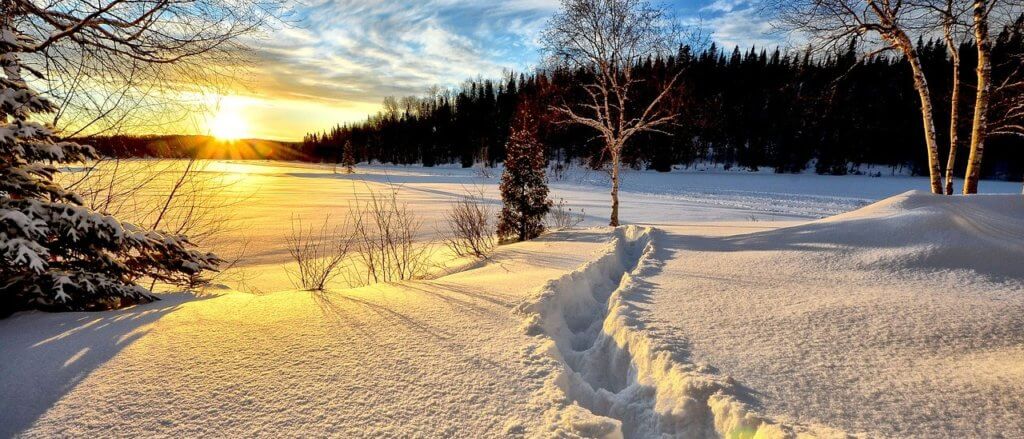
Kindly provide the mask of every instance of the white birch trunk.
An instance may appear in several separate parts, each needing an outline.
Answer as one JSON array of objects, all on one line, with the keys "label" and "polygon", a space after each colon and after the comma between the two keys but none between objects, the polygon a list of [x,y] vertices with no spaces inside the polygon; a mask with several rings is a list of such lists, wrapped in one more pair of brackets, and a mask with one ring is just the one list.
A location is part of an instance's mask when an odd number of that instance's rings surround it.
[{"label": "white birch trunk", "polygon": [[991,42],[988,35],[988,19],[987,14],[988,2],[984,0],[974,0],[974,29],[977,46],[978,56],[976,97],[972,130],[971,146],[963,192],[965,194],[977,194],[983,155],[988,128],[988,122],[987,117],[991,87]]}]

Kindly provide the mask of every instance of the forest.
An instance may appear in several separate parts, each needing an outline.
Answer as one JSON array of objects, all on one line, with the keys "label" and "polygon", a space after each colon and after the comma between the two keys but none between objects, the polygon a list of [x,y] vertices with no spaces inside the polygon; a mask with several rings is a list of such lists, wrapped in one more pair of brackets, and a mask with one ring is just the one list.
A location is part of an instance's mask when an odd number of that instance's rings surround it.
[{"label": "forest", "polygon": [[[634,69],[640,79],[633,101],[647,102],[676,70],[682,72],[669,98],[681,115],[669,126],[636,136],[625,147],[622,160],[631,167],[668,171],[674,167],[706,162],[757,170],[768,167],[779,173],[800,172],[809,169],[821,174],[847,174],[861,164],[885,165],[892,171],[927,175],[923,135],[920,129],[919,103],[905,58],[891,54],[863,57],[855,42],[842,54],[822,55],[753,47],[728,51],[713,43],[697,52],[684,44],[674,56],[648,58]],[[587,72],[553,68],[531,74],[510,74],[502,80],[469,80],[457,90],[444,90],[421,97],[385,98],[383,110],[362,122],[338,125],[326,131],[306,134],[299,156],[312,161],[340,161],[345,143],[350,142],[358,161],[426,165],[459,163],[466,168],[480,162],[492,165],[502,161],[510,123],[518,105],[525,103],[543,111],[538,132],[550,159],[559,162],[581,161],[598,168],[606,159],[602,144],[587,127],[566,123],[548,110],[552,104],[582,102],[585,92],[575,84],[587,83]],[[953,63],[942,40],[918,40],[917,49],[928,76],[938,127],[949,126]],[[987,178],[1020,179],[1024,171],[1024,137],[1013,135],[991,137],[982,174]],[[993,44],[993,78],[997,84],[1014,74],[1024,53],[1024,15],[1003,29]],[[960,98],[961,139],[969,138],[975,53],[972,42],[961,45],[961,81],[965,86]],[[949,132],[939,129],[939,145],[948,145]],[[960,141],[958,156],[966,157],[968,145]],[[957,163],[956,175],[962,175],[966,160]],[[940,157],[946,157],[949,147],[940,147]]]}]

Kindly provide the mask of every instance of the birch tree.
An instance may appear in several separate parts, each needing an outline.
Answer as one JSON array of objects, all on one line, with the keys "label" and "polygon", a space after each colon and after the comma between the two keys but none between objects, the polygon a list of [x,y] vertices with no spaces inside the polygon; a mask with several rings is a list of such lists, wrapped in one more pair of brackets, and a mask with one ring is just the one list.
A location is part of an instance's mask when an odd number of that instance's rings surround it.
[{"label": "birch tree", "polygon": [[938,17],[937,21],[942,30],[943,39],[950,55],[952,67],[952,86],[950,102],[949,150],[945,172],[945,180],[944,191],[946,195],[952,195],[954,190],[954,173],[960,139],[960,112],[962,88],[961,79],[961,59],[960,46],[968,39],[970,31],[970,25],[964,21],[969,8],[965,0],[937,0],[921,3],[924,8],[932,10]]},{"label": "birch tree", "polygon": [[840,47],[853,38],[877,37],[878,41],[868,41],[880,48],[875,53],[887,50],[895,50],[902,54],[910,65],[914,86],[920,99],[921,114],[928,164],[931,191],[936,194],[943,194],[942,176],[937,144],[937,134],[931,94],[926,75],[912,39],[909,33],[918,25],[921,9],[901,0],[771,0],[768,7],[777,12],[785,27],[809,34],[818,44],[828,47]]},{"label": "birch tree", "polygon": [[[971,4],[972,20],[972,28],[977,49],[977,80],[970,152],[963,190],[964,195],[977,193],[982,167],[986,139],[991,134],[1013,134],[1017,132],[1012,123],[1016,114],[1013,103],[999,102],[999,109],[993,115],[992,106],[993,95],[998,93],[1000,98],[1010,97],[1017,100],[1022,96],[1017,89],[1020,81],[1018,69],[999,84],[994,84],[992,70],[992,36],[990,32],[994,21],[998,28],[1004,23],[1002,19],[1011,17],[1019,12],[1024,2],[1017,0],[973,0]],[[1000,127],[997,131],[993,131],[993,124]],[[991,120],[993,116],[998,117],[997,121]]]},{"label": "birch tree", "polygon": [[985,139],[988,133],[988,110],[991,91],[991,41],[989,37],[989,15],[997,2],[986,0],[974,0],[972,8],[974,37],[977,49],[976,88],[974,113],[972,128],[970,152],[963,190],[963,194],[973,194],[977,193],[985,144]]},{"label": "birch tree", "polygon": [[611,197],[610,226],[619,226],[619,192],[622,151],[627,142],[638,133],[655,131],[674,120],[678,115],[666,103],[679,78],[679,71],[660,85],[655,96],[646,101],[641,101],[636,92],[636,86],[640,80],[633,75],[634,65],[649,56],[671,53],[680,41],[680,30],[665,9],[653,6],[645,0],[562,0],[561,9],[550,21],[542,36],[542,46],[557,66],[586,72],[594,80],[581,86],[587,97],[585,105],[573,106],[565,104],[552,106],[552,110],[567,122],[592,128],[603,142],[604,151],[610,159]]}]

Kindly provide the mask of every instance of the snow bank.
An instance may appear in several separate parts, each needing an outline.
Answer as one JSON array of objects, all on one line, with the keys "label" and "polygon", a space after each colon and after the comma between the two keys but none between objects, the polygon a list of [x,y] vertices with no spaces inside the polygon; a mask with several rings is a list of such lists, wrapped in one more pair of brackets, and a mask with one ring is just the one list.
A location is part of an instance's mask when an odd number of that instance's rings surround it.
[{"label": "snow bank", "polygon": [[660,270],[662,262],[656,256],[659,231],[630,226],[617,229],[615,238],[604,256],[560,278],[550,282],[532,299],[518,306],[515,311],[524,318],[523,330],[537,340],[531,355],[548,355],[557,360],[544,386],[535,396],[537,404],[549,404],[544,428],[534,432],[536,436],[598,437],[603,438],[640,437],[787,437],[806,434],[817,436],[842,437],[841,433],[820,427],[782,424],[754,413],[741,399],[742,391],[730,378],[714,374],[708,366],[685,362],[670,345],[661,344],[646,331],[637,311],[652,292],[644,278]]}]

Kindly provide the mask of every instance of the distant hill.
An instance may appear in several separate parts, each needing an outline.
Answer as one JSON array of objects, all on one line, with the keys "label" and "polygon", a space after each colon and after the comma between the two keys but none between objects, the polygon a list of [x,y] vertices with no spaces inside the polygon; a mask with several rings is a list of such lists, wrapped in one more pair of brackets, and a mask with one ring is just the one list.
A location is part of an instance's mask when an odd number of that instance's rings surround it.
[{"label": "distant hill", "polygon": [[123,158],[136,157],[167,158],[241,159],[300,160],[306,158],[300,151],[301,142],[285,142],[261,139],[222,140],[211,136],[197,135],[119,135],[77,138],[75,141],[93,146],[103,156]]}]

